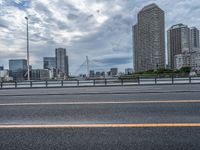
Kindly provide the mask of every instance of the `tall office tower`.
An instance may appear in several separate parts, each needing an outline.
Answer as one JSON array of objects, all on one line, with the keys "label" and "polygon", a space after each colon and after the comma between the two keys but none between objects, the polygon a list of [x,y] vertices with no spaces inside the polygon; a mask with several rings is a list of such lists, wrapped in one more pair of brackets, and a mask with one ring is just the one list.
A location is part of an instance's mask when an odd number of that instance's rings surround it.
[{"label": "tall office tower", "polygon": [[60,77],[69,76],[69,69],[68,60],[68,56],[66,54],[66,49],[62,48],[58,48],[55,50],[56,58],[56,68],[58,72],[58,75],[62,76]]},{"label": "tall office tower", "polygon": [[[175,61],[175,57],[181,54],[190,52],[190,28],[189,30],[188,26],[182,24],[178,24],[173,26],[167,31],[168,47],[168,64],[169,68],[174,69],[176,69],[175,65],[177,61],[176,59]],[[180,60],[180,57],[179,58]]]},{"label": "tall office tower", "polygon": [[44,57],[43,60],[43,69],[51,69],[56,68],[56,61],[55,57]]},{"label": "tall office tower", "polygon": [[149,5],[144,7],[138,14],[138,22],[137,24],[133,26],[133,34],[134,41],[133,39],[134,45],[134,67],[136,72],[140,72],[150,70],[156,70],[160,68],[164,68],[165,66],[165,20],[164,11],[161,9],[155,4],[151,4]]},{"label": "tall office tower", "polygon": [[199,47],[199,31],[196,27],[192,27],[191,29],[190,27],[190,48],[191,52],[193,52],[198,51]]},{"label": "tall office tower", "polygon": [[9,60],[9,73],[11,77],[13,77],[14,80],[20,80],[20,81],[24,80],[27,72],[28,71],[27,66],[27,60],[23,59],[12,59],[14,60]]}]

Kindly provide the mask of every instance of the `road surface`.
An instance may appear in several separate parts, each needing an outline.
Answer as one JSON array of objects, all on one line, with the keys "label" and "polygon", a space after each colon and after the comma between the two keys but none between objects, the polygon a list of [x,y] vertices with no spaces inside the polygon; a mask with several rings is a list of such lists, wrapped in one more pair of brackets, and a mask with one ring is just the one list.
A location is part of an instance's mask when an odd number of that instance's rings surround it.
[{"label": "road surface", "polygon": [[0,150],[31,149],[79,149],[83,150],[88,149],[103,149],[115,150],[138,149],[200,149],[200,85],[164,85],[160,86],[151,86],[97,87],[74,88],[28,89],[20,89],[0,90]]}]

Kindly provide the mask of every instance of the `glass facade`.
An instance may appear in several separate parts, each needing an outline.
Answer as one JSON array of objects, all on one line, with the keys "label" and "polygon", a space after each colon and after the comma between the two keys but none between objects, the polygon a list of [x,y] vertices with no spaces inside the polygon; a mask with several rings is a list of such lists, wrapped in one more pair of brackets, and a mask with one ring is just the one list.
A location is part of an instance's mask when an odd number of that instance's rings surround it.
[{"label": "glass facade", "polygon": [[50,71],[47,69],[33,69],[31,72],[31,79],[34,80],[48,80],[50,77]]},{"label": "glass facade", "polygon": [[181,28],[181,46],[183,50],[185,48],[189,49],[189,28],[185,27],[186,28]]},{"label": "glass facade", "polygon": [[55,57],[44,57],[43,62],[43,68],[45,69],[49,69],[56,68],[56,61]]},{"label": "glass facade", "polygon": [[16,59],[14,60],[9,60],[9,72],[11,77],[13,77],[13,79],[18,81],[21,80],[25,80],[27,75],[26,74],[28,69],[27,68],[27,60],[23,59]]}]

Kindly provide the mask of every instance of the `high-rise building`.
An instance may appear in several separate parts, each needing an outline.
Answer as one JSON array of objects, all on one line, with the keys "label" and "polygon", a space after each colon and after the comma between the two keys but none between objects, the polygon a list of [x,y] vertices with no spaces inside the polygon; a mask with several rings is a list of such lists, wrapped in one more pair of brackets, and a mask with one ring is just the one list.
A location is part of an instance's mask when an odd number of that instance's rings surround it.
[{"label": "high-rise building", "polygon": [[58,48],[55,50],[56,60],[56,67],[58,74],[60,77],[69,76],[69,69],[68,60],[68,56],[66,54],[66,49],[62,48]]},{"label": "high-rise building", "polygon": [[184,53],[188,53],[190,50],[190,30],[188,26],[183,24],[175,24],[177,25],[173,25],[167,32],[168,46],[168,64],[169,68],[174,69],[175,69],[176,60],[175,59],[176,55],[178,55]]},{"label": "high-rise building", "polygon": [[199,47],[200,47],[199,44],[199,31],[196,27],[192,27],[191,29],[190,27],[190,48],[191,52],[198,51]]},{"label": "high-rise building", "polygon": [[165,20],[164,11],[161,9],[155,4],[151,4],[149,5],[144,7],[138,14],[138,20],[137,24],[133,26],[133,34],[134,41],[133,39],[134,45],[134,68],[136,72],[140,72],[150,70],[155,70],[159,68],[164,68],[165,66]]},{"label": "high-rise building", "polygon": [[26,76],[27,70],[28,72],[27,65],[27,60],[23,59],[12,59],[14,60],[9,60],[9,73],[11,77],[13,77],[14,80],[24,80]]},{"label": "high-rise building", "polygon": [[43,69],[49,69],[56,68],[56,61],[55,57],[44,57],[43,60]]},{"label": "high-rise building", "polygon": [[[182,24],[178,24],[174,25],[169,29],[167,33],[168,39],[168,62],[169,68],[174,69],[180,69],[180,67],[184,67],[189,66],[194,63],[193,62],[191,55],[195,55],[191,53],[193,53],[200,52],[199,39],[199,30],[195,27],[190,28],[186,25]],[[181,60],[182,58],[182,62]]]}]

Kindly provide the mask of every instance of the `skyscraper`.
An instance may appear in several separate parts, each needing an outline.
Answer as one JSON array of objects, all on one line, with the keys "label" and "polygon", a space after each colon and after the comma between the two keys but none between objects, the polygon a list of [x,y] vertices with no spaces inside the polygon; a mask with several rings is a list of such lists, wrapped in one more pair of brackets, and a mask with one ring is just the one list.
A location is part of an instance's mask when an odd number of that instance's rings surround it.
[{"label": "skyscraper", "polygon": [[159,68],[164,68],[165,66],[165,22],[164,11],[161,9],[155,4],[151,4],[149,5],[144,7],[138,14],[138,22],[137,24],[133,26],[133,34],[134,41],[133,39],[134,51],[134,67],[136,72],[138,72],[150,70],[155,70]]},{"label": "skyscraper", "polygon": [[56,68],[58,72],[58,73],[61,77],[68,76],[69,76],[69,69],[68,60],[68,56],[66,54],[66,49],[62,48],[58,48],[55,50],[56,60]]},{"label": "skyscraper", "polygon": [[[192,60],[191,59],[191,54],[196,52],[200,52],[199,39],[199,30],[195,27],[190,28],[186,25],[182,24],[177,24],[175,25],[174,25],[169,29],[167,34],[168,38],[168,63],[170,68],[175,69],[179,69],[180,67],[177,68],[177,63],[180,62],[179,66],[183,66],[182,67],[186,66],[190,66]],[[182,62],[184,63],[181,63]]]},{"label": "skyscraper", "polygon": [[175,69],[176,59],[175,61],[175,56],[178,55],[183,54],[181,53],[186,53],[190,51],[190,30],[188,26],[183,24],[178,24],[174,25],[169,29],[167,33],[168,45],[168,64],[169,68],[174,69]]}]

